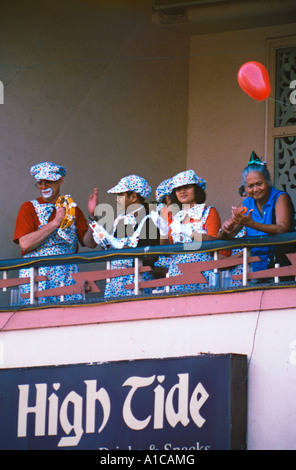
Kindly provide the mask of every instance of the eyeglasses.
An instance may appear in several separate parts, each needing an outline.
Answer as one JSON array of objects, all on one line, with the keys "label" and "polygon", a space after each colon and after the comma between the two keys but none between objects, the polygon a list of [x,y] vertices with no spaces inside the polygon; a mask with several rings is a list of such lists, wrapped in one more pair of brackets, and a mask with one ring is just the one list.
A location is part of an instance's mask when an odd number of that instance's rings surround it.
[{"label": "eyeglasses", "polygon": [[46,180],[38,180],[35,184],[36,187],[39,187],[43,185],[48,186],[50,186],[54,184],[55,182],[56,181]]}]

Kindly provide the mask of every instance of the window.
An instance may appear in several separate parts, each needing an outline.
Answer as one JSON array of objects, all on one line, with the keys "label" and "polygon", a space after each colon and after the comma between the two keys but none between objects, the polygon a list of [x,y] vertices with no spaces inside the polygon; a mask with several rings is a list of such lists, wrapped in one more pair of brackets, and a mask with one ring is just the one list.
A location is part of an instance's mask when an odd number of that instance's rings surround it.
[{"label": "window", "polygon": [[296,208],[296,37],[269,42],[269,66],[272,92],[268,101],[268,118],[269,128],[267,157],[269,162],[273,162],[273,177],[275,187],[288,192],[292,199]]}]

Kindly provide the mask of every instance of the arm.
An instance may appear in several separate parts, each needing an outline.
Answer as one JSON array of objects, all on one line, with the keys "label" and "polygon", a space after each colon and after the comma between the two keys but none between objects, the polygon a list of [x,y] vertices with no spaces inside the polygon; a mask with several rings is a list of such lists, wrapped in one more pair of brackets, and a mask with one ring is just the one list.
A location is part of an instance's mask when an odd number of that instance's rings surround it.
[{"label": "arm", "polygon": [[92,194],[90,196],[88,202],[88,210],[90,215],[93,216],[94,216],[95,209],[98,204],[98,188],[94,188],[94,190]]},{"label": "arm", "polygon": [[29,252],[33,250],[43,243],[48,237],[50,235],[60,226],[65,216],[66,212],[64,207],[57,208],[55,218],[47,224],[40,229],[35,231],[33,231],[24,235],[19,238],[19,242],[21,249],[24,254]]},{"label": "arm", "polygon": [[[98,204],[98,188],[94,188],[93,192],[90,196],[88,202],[88,209],[90,216],[94,216],[95,209]],[[94,248],[98,245],[97,244],[94,239],[93,235],[93,231],[89,225],[88,229],[84,236],[82,241],[84,246],[88,247],[89,248]]]},{"label": "arm", "polygon": [[[221,220],[218,211],[213,207],[210,211],[209,215],[206,222],[206,228],[207,234],[202,234],[202,240],[205,241],[210,240],[214,240],[218,238],[219,231],[221,226]],[[227,250],[221,250],[223,251],[219,251],[219,256],[221,257],[229,256],[231,255],[231,251]]]},{"label": "arm", "polygon": [[219,230],[221,226],[221,220],[217,210],[213,207],[210,210],[205,226],[207,234],[202,234],[202,241],[214,240],[217,239],[217,235]]},{"label": "arm", "polygon": [[240,206],[236,208],[232,208],[232,217],[224,222],[222,225],[221,229],[219,230],[217,238],[223,240],[231,239],[234,238],[241,229],[244,226],[239,223],[236,222],[234,218],[234,210],[236,209],[238,214],[242,214],[246,213],[247,209],[241,205]]},{"label": "arm", "polygon": [[237,209],[233,208],[233,217],[235,222],[240,225],[252,228],[253,229],[267,233],[269,235],[275,235],[285,233],[292,231],[293,217],[293,212],[291,202],[289,197],[285,194],[281,194],[278,198],[276,203],[275,212],[276,224],[264,224],[257,222],[252,219],[252,211],[251,209],[247,215],[245,215],[238,213]]},{"label": "arm", "polygon": [[95,248],[97,245],[95,241],[94,240],[93,235],[93,231],[90,226],[88,229],[83,238],[83,242],[84,246],[88,247],[89,248]]}]

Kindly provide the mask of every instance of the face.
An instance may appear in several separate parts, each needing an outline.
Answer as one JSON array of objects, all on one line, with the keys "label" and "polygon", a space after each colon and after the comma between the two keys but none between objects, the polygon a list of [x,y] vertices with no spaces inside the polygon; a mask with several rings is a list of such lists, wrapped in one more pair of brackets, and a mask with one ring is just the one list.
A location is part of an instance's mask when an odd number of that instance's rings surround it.
[{"label": "face", "polygon": [[116,195],[116,202],[118,210],[119,213],[123,213],[125,212],[126,198],[126,193],[120,193]]},{"label": "face", "polygon": [[61,178],[57,181],[45,180],[41,180],[37,181],[36,185],[41,195],[46,202],[55,203],[60,195],[60,189],[63,179],[64,178]]},{"label": "face", "polygon": [[192,206],[196,203],[195,198],[195,188],[193,184],[189,184],[176,188],[175,192],[178,200],[182,205],[185,204]]},{"label": "face", "polygon": [[251,197],[257,201],[264,201],[268,198],[270,187],[268,183],[260,172],[256,171],[252,171],[246,176],[246,180],[245,189],[247,196]]},{"label": "face", "polygon": [[132,192],[129,196],[127,192],[123,192],[125,193],[118,193],[116,196],[116,201],[118,209],[119,212],[123,212],[124,214],[128,208],[130,206],[138,203],[138,198],[136,194],[137,193]]}]

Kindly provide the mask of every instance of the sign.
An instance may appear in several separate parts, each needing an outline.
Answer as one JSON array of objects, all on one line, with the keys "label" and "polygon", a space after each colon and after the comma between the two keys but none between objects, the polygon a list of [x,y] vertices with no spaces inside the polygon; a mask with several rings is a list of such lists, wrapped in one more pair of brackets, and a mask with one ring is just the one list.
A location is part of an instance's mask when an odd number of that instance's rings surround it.
[{"label": "sign", "polygon": [[216,355],[206,355],[192,357],[137,360],[104,363],[38,367],[0,370],[0,449],[39,449],[142,450],[157,451],[246,449],[247,394],[247,356],[234,354]]}]

